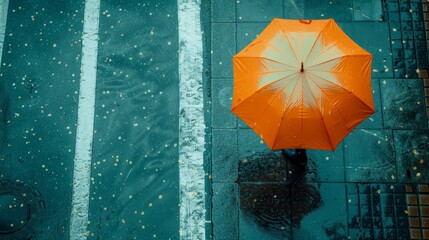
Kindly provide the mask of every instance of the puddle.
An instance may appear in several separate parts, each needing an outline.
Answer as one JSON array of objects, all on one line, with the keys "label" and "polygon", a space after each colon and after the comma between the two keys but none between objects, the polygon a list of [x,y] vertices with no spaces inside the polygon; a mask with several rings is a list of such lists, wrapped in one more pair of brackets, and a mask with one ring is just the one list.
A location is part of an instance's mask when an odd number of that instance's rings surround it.
[{"label": "puddle", "polygon": [[[38,191],[32,186],[18,180],[2,180],[0,183],[0,239],[12,240],[19,239],[38,239],[39,234],[42,230],[42,224],[45,220],[45,203],[39,191]],[[58,232],[51,231],[50,234],[56,237]],[[52,226],[57,223],[51,222]]]},{"label": "puddle", "polygon": [[20,230],[27,222],[29,218],[29,209],[23,198],[18,195],[10,194],[0,195],[0,234],[11,234]]},{"label": "puddle", "polygon": [[[303,218],[323,205],[323,202],[319,190],[319,185],[307,182],[307,178],[317,177],[317,172],[307,172],[305,168],[294,166],[289,162],[289,168],[290,178],[288,182],[270,183],[262,180],[276,176],[278,172],[285,170],[283,165],[276,165],[269,164],[264,166],[257,164],[260,180],[251,184],[239,182],[240,192],[240,208],[247,218],[257,224],[262,230],[274,235],[287,236],[291,234],[292,228],[300,228],[301,222]],[[278,155],[271,153],[257,153],[248,157],[249,161],[264,162],[278,160]],[[252,175],[257,170],[254,168],[241,168],[240,174],[244,179],[247,174]]]}]

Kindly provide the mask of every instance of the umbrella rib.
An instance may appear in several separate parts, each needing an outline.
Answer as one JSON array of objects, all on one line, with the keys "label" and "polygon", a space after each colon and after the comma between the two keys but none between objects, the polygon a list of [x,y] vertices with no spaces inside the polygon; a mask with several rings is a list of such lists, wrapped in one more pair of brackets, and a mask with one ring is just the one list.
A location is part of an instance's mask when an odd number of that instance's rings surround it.
[{"label": "umbrella rib", "polygon": [[[326,134],[328,137],[330,145],[332,149],[334,148],[333,146],[331,137],[328,130],[326,126],[326,123],[322,113],[322,109],[319,108],[319,106],[321,106],[318,101],[316,96],[314,95],[313,91],[309,87],[312,96],[315,102],[316,102],[319,109],[319,111],[318,111],[322,120],[325,124],[323,124]],[[317,86],[321,89],[310,76],[305,75],[307,80],[307,77],[310,80]]]},{"label": "umbrella rib", "polygon": [[[263,66],[267,69],[269,69],[269,63],[268,65],[265,61],[261,60],[260,59],[260,63],[264,65]],[[264,60],[270,61],[270,59],[265,58]],[[280,63],[277,61],[273,60],[273,62],[275,62]],[[271,71],[274,72],[278,72],[276,71]],[[285,66],[287,65],[281,64]],[[282,71],[286,71],[288,70],[284,70]],[[291,71],[290,69],[289,71]]]},{"label": "umbrella rib", "polygon": [[274,48],[277,52],[282,52],[282,51],[272,44],[271,43],[271,42],[265,40],[267,39],[264,39],[260,42],[263,42]]},{"label": "umbrella rib", "polygon": [[[314,100],[317,104],[317,106],[319,106],[319,102],[315,96],[310,86],[309,89]],[[308,74],[304,74],[305,76],[306,81],[308,79],[312,81],[313,82],[314,82],[313,79],[312,79],[308,76],[306,75]],[[319,113],[321,111],[320,107],[319,109]],[[308,81],[307,82],[308,84]]]},{"label": "umbrella rib", "polygon": [[319,32],[318,35],[312,45],[312,46],[305,59],[304,62],[306,62],[308,58],[309,57],[311,52],[313,51],[314,47],[316,44],[316,43],[320,37],[323,30],[325,30],[330,22],[331,21],[327,22]]},{"label": "umbrella rib", "polygon": [[330,45],[326,48],[321,51],[319,55],[320,56],[324,54],[326,52],[332,48],[336,46],[340,43],[342,43],[346,41],[347,40],[342,40],[344,41],[339,41],[334,43]]},{"label": "umbrella rib", "polygon": [[[348,73],[344,73],[336,71],[328,70],[330,71],[320,70],[311,70],[310,68],[311,71],[316,72],[323,72],[332,73],[341,74],[352,77],[358,76],[356,75],[352,75]],[[317,66],[317,65],[325,63],[329,61],[335,60],[339,58],[346,58],[350,56],[352,57],[359,56],[368,56],[370,55],[361,54],[363,55],[358,54],[354,55],[347,55],[339,57],[329,60],[325,62],[320,63],[316,65],[313,66]]]},{"label": "umbrella rib", "polygon": [[[325,124],[323,124],[326,134],[328,137],[331,148],[334,149],[334,147],[332,143],[332,139],[331,135],[330,135],[326,125],[325,119],[322,113],[322,109],[319,108],[319,111],[318,111],[322,120]],[[319,102],[310,87],[310,91],[311,93],[313,98],[318,105],[319,107]],[[314,82],[310,77],[308,77],[310,80]],[[317,87],[317,84],[316,85]]]},{"label": "umbrella rib", "polygon": [[[332,73],[336,75],[342,75],[347,76],[353,78],[360,78],[361,76],[356,75],[358,74],[353,75],[345,73],[333,71],[326,71],[316,70],[312,70],[311,73],[312,71],[311,75],[312,74],[321,78],[329,82],[331,82],[328,79],[320,77],[320,76],[314,73],[319,72],[329,73],[333,74]],[[338,86],[345,89],[345,90],[350,91],[345,88],[339,85],[336,86]],[[310,73],[310,70],[309,72]]]},{"label": "umbrella rib", "polygon": [[[252,73],[244,75],[244,76],[234,78],[237,80],[242,79],[244,79],[248,78],[249,75],[253,75],[251,76],[255,75],[257,76],[262,75],[274,73],[285,72],[285,73],[288,72],[292,72],[290,71],[283,70],[281,71],[276,71],[268,72]],[[286,75],[289,76],[291,75]]]},{"label": "umbrella rib", "polygon": [[[283,92],[285,88],[289,86],[290,83],[291,85],[291,82],[288,82],[284,87],[275,94],[267,105],[265,109],[264,109],[262,113],[255,122],[255,123],[259,122],[260,119],[265,113],[277,97]],[[274,144],[277,138],[278,131],[280,127],[280,125],[276,133],[276,138],[274,140],[273,144]],[[297,84],[295,84],[294,89],[295,89]],[[282,118],[283,120],[283,116],[284,116],[283,114]]]},{"label": "umbrella rib", "polygon": [[[319,89],[320,89],[322,94],[326,97],[327,101],[331,102],[333,109],[337,110],[337,111],[342,119],[343,119],[344,122],[346,122],[346,120],[341,111],[336,105],[332,104],[333,101],[331,101],[330,97],[325,94],[323,90],[316,82],[312,80]],[[332,147],[332,143],[331,141],[331,145]],[[365,106],[367,106],[366,103]],[[354,96],[353,93],[352,95]],[[324,121],[324,118],[323,119]]]},{"label": "umbrella rib", "polygon": [[371,56],[367,54],[354,54],[350,55],[344,55],[336,57],[333,58],[322,62],[318,63],[314,65],[312,65],[306,68],[310,70],[312,67],[320,65],[331,61],[336,60],[340,58],[346,57],[359,56]]},{"label": "umbrella rib", "polygon": [[[296,60],[297,60],[299,63],[298,58],[294,50],[294,48],[292,48],[292,45],[287,35],[283,29],[282,26],[280,26],[278,25],[279,28],[282,32],[285,37],[285,38],[288,42],[291,49],[294,54]],[[279,24],[277,21],[274,23]]]},{"label": "umbrella rib", "polygon": [[[361,99],[352,92],[344,87],[343,86],[334,84],[336,86],[337,86],[353,96],[366,106],[370,108],[372,111],[373,109],[369,106]],[[316,76],[321,79],[330,83],[333,83],[331,82],[327,79],[323,77],[316,75],[310,72],[306,72],[311,75]],[[313,82],[318,86],[314,80]],[[321,87],[320,89],[322,90]]]},{"label": "umbrella rib", "polygon": [[[284,110],[282,117],[280,121],[280,123],[277,129],[275,136],[276,136],[273,142],[273,146],[277,140],[279,131],[284,118],[287,111],[286,110],[290,108],[288,106],[288,108]],[[292,91],[291,92],[293,93],[296,88],[297,84],[296,83]],[[289,96],[289,100],[288,103],[292,97],[292,94]],[[283,87],[283,89],[282,92],[284,89]]]},{"label": "umbrella rib", "polygon": [[243,57],[233,57],[238,59],[247,58],[253,58],[262,59],[278,63],[282,65],[291,67],[292,68],[296,69],[296,67],[289,65],[283,62],[281,62],[277,60],[271,59],[266,57],[254,56],[247,56]]},{"label": "umbrella rib", "polygon": [[[297,73],[292,73],[292,74],[282,77],[261,88],[256,90],[254,93],[250,94],[244,99],[234,107],[233,106],[232,110],[237,108],[240,105],[246,101],[253,95],[256,93],[269,87],[269,85],[274,84],[272,83],[276,83],[286,78],[291,76],[292,75]],[[286,85],[287,87],[287,84]]]},{"label": "umbrella rib", "polygon": [[[326,95],[324,91],[316,82],[316,81],[311,80],[315,83],[315,84],[321,91],[327,99],[331,102],[333,101],[330,101],[330,97]],[[334,105],[331,105],[335,107],[335,108],[340,114],[343,120],[345,121],[345,118],[340,110]],[[351,93],[351,92],[343,88],[345,90],[350,93]],[[327,81],[326,79],[319,77],[322,79],[323,79]]]}]

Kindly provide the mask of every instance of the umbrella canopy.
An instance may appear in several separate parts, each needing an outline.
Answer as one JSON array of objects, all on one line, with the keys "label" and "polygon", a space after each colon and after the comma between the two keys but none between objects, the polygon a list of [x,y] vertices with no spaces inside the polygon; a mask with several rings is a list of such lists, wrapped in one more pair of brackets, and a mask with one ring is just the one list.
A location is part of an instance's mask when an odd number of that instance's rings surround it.
[{"label": "umbrella canopy", "polygon": [[274,19],[255,40],[233,57],[234,79],[234,87],[231,111],[235,114],[257,133],[272,150],[291,148],[303,148],[327,150],[334,150],[344,137],[360,123],[374,112],[371,85],[371,73],[372,55],[353,42],[339,27],[333,19],[321,20],[296,20]]}]

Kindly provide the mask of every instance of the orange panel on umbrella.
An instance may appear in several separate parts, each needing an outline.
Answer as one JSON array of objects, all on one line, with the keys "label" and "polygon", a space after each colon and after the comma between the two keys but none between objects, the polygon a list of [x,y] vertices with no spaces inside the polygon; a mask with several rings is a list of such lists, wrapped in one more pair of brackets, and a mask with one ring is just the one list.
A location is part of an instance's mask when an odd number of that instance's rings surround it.
[{"label": "orange panel on umbrella", "polygon": [[372,55],[363,49],[349,38],[338,26],[333,19],[321,20],[296,20],[274,19],[255,40],[233,57],[234,77],[234,92],[231,111],[240,118],[259,135],[272,150],[292,148],[302,148],[328,150],[334,150],[344,137],[360,123],[374,112],[371,84],[371,73]]}]

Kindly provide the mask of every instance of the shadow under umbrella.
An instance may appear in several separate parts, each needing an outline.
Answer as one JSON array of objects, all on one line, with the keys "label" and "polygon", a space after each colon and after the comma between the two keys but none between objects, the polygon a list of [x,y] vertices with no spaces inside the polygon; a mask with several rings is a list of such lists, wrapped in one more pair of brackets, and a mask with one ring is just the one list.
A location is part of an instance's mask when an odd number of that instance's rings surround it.
[{"label": "shadow under umbrella", "polygon": [[308,166],[303,166],[295,162],[288,157],[275,152],[261,152],[253,154],[243,161],[240,162],[238,183],[240,191],[240,208],[247,221],[251,221],[255,223],[263,230],[273,236],[284,237],[291,237],[292,228],[299,228],[302,219],[307,215],[318,208],[322,205],[322,199],[319,190],[319,185],[314,183],[317,179],[317,175],[316,168],[312,166],[313,162],[309,161]]}]

